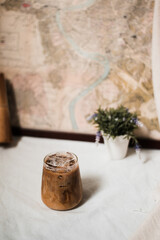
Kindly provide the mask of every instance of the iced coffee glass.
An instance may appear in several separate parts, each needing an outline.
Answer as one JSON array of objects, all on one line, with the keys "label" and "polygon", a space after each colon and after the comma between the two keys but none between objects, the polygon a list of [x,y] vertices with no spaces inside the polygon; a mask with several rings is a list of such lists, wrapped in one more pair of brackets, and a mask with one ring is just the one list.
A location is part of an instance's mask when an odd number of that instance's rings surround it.
[{"label": "iced coffee glass", "polygon": [[72,153],[68,152],[55,152],[57,153],[52,153],[47,155],[44,159],[43,164],[42,185],[41,190],[41,194],[42,200],[49,208],[57,210],[67,210],[73,208],[79,204],[82,198],[82,186],[79,168],[78,159],[76,155]]}]

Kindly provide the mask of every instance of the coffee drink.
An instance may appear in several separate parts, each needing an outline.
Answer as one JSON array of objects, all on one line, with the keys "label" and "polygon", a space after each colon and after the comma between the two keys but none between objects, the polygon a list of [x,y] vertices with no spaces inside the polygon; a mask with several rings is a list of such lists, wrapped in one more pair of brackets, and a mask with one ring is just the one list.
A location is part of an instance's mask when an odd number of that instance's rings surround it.
[{"label": "coffee drink", "polygon": [[80,174],[77,156],[75,154],[68,152],[58,152],[56,153],[47,155],[44,159],[42,179],[42,187],[41,191],[42,195],[42,201],[50,208],[57,210],[65,210],[73,208],[78,205],[82,198],[82,187]]}]

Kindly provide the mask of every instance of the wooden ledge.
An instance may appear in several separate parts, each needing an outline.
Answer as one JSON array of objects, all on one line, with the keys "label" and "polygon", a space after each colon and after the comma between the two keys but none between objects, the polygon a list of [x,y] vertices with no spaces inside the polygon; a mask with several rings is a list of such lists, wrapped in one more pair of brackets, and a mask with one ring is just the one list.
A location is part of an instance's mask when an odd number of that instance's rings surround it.
[{"label": "wooden ledge", "polygon": [[[81,141],[94,142],[95,140],[95,135],[91,134],[75,133],[67,132],[55,131],[39,130],[31,129],[16,127],[12,127],[12,131],[13,135],[18,136],[26,136],[44,138],[59,139],[72,140],[77,141]],[[149,149],[160,149],[160,141],[151,139],[143,138],[138,138],[139,144],[140,144],[142,148]],[[130,147],[134,147],[133,146],[130,142]],[[103,141],[101,137],[101,139],[101,144]]]}]

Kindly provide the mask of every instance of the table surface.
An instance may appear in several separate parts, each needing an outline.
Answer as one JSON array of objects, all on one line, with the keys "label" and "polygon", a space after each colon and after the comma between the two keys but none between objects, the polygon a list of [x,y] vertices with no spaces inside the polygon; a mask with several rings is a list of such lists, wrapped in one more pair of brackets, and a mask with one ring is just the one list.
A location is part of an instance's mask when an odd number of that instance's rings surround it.
[{"label": "table surface", "polygon": [[[138,159],[133,149],[129,149],[127,157],[122,160],[109,160],[107,157],[107,152],[104,144],[100,144],[98,147],[93,143],[74,141],[50,139],[45,139],[26,137],[16,138],[11,147],[0,147],[0,239],[6,240],[33,240],[52,240],[105,240],[127,240],[131,238],[145,219],[150,213],[158,200],[157,195],[159,191],[160,176],[159,171],[160,167],[159,150],[142,150],[142,154],[144,161]],[[83,199],[81,203],[77,208],[67,211],[58,211],[52,210],[46,207],[41,200],[41,183],[43,159],[46,154],[61,150],[74,152],[78,156],[83,187]]]}]

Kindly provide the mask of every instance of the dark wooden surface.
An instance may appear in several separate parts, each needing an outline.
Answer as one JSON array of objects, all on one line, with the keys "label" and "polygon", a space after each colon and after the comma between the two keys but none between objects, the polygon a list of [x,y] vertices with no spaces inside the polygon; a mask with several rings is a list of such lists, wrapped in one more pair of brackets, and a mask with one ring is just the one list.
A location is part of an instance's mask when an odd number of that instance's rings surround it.
[{"label": "dark wooden surface", "polygon": [[3,74],[0,74],[0,143],[10,143],[12,138],[11,133],[10,120],[8,104],[7,91],[6,86],[6,82]]},{"label": "dark wooden surface", "polygon": [[[12,127],[12,131],[13,135],[18,136],[23,136],[38,137],[43,138],[60,139],[73,140],[77,141],[81,141],[94,142],[95,140],[95,135],[91,134],[74,133],[66,132],[55,131],[39,130],[22,128],[16,127]],[[143,138],[138,138],[139,144],[140,144],[142,148],[151,149],[160,149],[160,141],[156,140],[149,139]],[[133,147],[131,143],[130,142],[130,147]],[[102,138],[100,142],[103,142]]]}]

